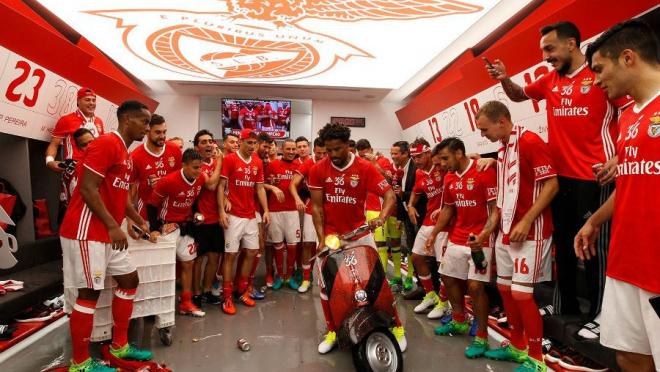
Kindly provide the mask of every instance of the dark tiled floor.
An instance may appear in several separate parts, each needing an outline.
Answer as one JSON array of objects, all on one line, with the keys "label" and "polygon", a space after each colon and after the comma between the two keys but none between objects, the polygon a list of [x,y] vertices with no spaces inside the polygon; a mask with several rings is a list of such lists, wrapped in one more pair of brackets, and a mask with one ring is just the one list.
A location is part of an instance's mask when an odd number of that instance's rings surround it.
[{"label": "dark tiled floor", "polygon": [[[300,295],[290,290],[284,289],[278,292],[269,292],[266,300],[259,302],[256,308],[246,308],[238,305],[238,314],[232,317],[223,314],[218,306],[206,307],[207,314],[205,318],[177,317],[173,345],[169,347],[162,346],[155,329],[151,328],[148,322],[136,322],[131,332],[145,346],[152,348],[158,361],[164,361],[175,371],[224,371],[229,372],[266,371],[270,372],[289,371],[353,371],[350,352],[334,351],[326,355],[320,355],[315,351],[325,328],[317,292]],[[404,355],[405,371],[512,371],[517,365],[486,360],[467,360],[462,354],[469,341],[469,337],[440,337],[434,335],[432,329],[436,323],[413,313],[414,302],[403,301],[399,303],[400,314],[406,327],[409,349]],[[0,366],[0,371],[38,371],[46,366],[62,363],[70,358],[70,344],[67,322]],[[236,346],[237,338],[246,338],[253,348],[248,352],[242,352]],[[205,338],[194,343],[192,338]]]}]

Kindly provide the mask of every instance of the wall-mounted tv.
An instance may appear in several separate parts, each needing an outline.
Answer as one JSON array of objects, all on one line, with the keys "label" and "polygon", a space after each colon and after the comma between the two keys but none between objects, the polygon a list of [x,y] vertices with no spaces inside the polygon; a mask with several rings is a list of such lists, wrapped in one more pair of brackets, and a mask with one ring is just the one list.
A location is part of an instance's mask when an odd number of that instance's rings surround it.
[{"label": "wall-mounted tv", "polygon": [[241,99],[223,98],[221,102],[222,118],[222,129],[223,135],[230,133],[238,134],[242,129],[246,128],[253,129],[259,132],[265,132],[275,139],[289,138],[290,134],[291,114],[291,101],[283,100],[269,100]]}]

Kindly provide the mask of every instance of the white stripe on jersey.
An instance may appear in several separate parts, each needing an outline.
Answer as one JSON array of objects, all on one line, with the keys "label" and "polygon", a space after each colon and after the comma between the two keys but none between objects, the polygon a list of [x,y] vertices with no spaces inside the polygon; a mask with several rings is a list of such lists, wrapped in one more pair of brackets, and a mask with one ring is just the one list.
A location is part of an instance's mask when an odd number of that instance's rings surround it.
[{"label": "white stripe on jersey", "polygon": [[612,123],[612,119],[614,114],[614,108],[612,104],[608,102],[607,105],[607,110],[605,115],[603,121],[601,128],[601,134],[605,156],[606,161],[611,159],[615,154],[615,146],[609,130]]},{"label": "white stripe on jersey", "polygon": [[92,216],[92,212],[85,203],[82,211],[80,220],[78,228],[77,239],[80,240],[87,240],[88,231],[90,223]]},{"label": "white stripe on jersey", "polygon": [[160,216],[160,218],[164,221],[167,214],[167,209],[169,202],[169,196],[163,200],[162,205]]}]

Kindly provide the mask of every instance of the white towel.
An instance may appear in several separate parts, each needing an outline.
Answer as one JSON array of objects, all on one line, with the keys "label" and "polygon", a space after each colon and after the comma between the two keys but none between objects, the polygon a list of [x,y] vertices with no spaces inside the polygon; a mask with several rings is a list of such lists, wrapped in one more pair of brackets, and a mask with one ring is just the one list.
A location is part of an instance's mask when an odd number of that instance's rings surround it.
[{"label": "white towel", "polygon": [[497,205],[501,210],[502,231],[506,234],[510,233],[512,223],[514,218],[519,190],[519,142],[520,136],[527,130],[520,126],[514,126],[507,144],[498,150],[498,192]]}]

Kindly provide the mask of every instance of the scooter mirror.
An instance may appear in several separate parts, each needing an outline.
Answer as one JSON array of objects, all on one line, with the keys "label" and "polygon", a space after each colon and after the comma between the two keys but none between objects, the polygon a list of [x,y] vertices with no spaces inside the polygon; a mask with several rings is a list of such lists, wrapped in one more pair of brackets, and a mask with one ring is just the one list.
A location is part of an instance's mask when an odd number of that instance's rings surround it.
[{"label": "scooter mirror", "polygon": [[325,244],[329,249],[334,250],[339,249],[341,245],[340,238],[336,235],[329,235],[325,237]]}]

